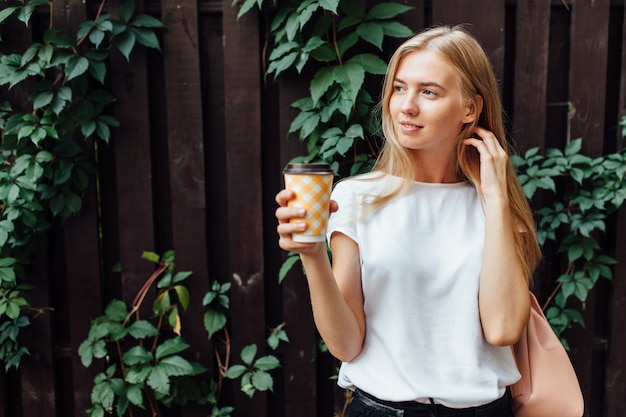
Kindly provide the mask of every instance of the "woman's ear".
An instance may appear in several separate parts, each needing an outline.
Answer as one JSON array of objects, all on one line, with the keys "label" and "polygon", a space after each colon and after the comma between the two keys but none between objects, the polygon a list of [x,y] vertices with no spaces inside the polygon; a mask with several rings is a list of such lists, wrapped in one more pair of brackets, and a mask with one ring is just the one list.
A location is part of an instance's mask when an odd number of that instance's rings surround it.
[{"label": "woman's ear", "polygon": [[482,111],[483,103],[483,99],[481,95],[476,95],[473,100],[468,102],[466,108],[465,115],[464,113],[463,123],[472,123],[477,121]]}]

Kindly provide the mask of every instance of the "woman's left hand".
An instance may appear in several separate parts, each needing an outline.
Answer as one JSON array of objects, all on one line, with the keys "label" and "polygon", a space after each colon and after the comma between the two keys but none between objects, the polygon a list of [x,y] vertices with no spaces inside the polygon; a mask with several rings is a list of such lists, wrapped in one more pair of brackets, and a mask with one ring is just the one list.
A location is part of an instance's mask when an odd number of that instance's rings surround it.
[{"label": "woman's left hand", "polygon": [[491,199],[502,200],[507,200],[507,176],[508,156],[496,137],[492,132],[480,127],[475,127],[474,132],[479,138],[472,137],[464,140],[464,144],[468,146],[474,146],[478,151],[480,155],[480,171],[481,191],[486,201]]}]

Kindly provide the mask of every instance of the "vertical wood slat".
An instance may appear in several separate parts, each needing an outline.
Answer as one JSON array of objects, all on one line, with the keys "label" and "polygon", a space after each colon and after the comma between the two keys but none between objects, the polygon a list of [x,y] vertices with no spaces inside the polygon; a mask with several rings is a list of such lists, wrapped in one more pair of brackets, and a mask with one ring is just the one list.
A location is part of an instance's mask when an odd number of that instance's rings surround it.
[{"label": "vertical wood slat", "polygon": [[583,153],[593,157],[601,155],[603,151],[604,119],[605,104],[604,95],[597,93],[606,91],[606,66],[607,62],[609,0],[582,0],[572,5],[572,17],[570,37],[570,75],[569,82],[570,100],[575,111],[571,123],[572,139],[583,137]]},{"label": "vertical wood slat", "polygon": [[550,0],[543,0],[539,1],[522,1],[517,3],[515,43],[515,78],[514,82],[513,129],[516,143],[524,143],[525,150],[536,146],[545,147],[544,139],[546,123],[546,101],[548,57],[550,10]]},{"label": "vertical wood slat", "polygon": [[610,306],[610,335],[608,349],[606,387],[606,408],[605,413],[606,417],[621,417],[626,409],[626,376],[623,371],[626,367],[626,334],[623,330],[624,313],[626,309],[626,251],[618,249],[626,247],[626,209],[622,208],[617,214],[616,237],[614,244],[616,249],[615,254],[618,263],[614,269],[612,300]]},{"label": "vertical wood slat", "polygon": [[83,207],[80,213],[67,221],[63,228],[63,235],[65,251],[65,268],[67,284],[67,304],[66,308],[69,320],[68,326],[70,339],[71,365],[72,381],[75,387],[82,387],[74,390],[74,415],[83,415],[87,409],[91,407],[91,388],[97,371],[96,367],[86,368],[82,365],[80,358],[77,353],[79,346],[88,336],[90,320],[102,314],[98,236],[96,187],[93,178],[83,200]]},{"label": "vertical wood slat", "polygon": [[[324,394],[317,392],[316,374],[317,365],[312,357],[316,351],[317,337],[311,313],[311,307],[307,283],[298,262],[289,275],[282,283],[283,315],[290,341],[286,349],[284,359],[284,398],[298,398],[298,401],[285,401],[284,408],[284,416],[315,417],[321,415],[318,409],[317,397]],[[297,100],[308,95],[308,86],[295,77],[284,76],[279,82],[278,97],[278,107],[290,110],[280,113],[278,121],[279,129],[278,137],[272,139],[279,143],[280,167],[284,167],[295,156],[307,154],[305,144],[293,135],[286,139],[290,124],[297,114],[296,109],[289,109],[290,104]],[[282,172],[278,170],[275,174],[283,187]],[[332,399],[324,397],[325,402],[330,403]],[[278,277],[269,276],[268,281]]]},{"label": "vertical wood slat", "polygon": [[[571,120],[571,138],[583,137],[583,153],[593,157],[601,155],[604,147],[603,141],[604,127],[604,96],[597,93],[599,91],[605,92],[608,33],[608,22],[609,1],[580,1],[573,5],[570,35],[570,50],[569,99],[575,112]],[[595,333],[593,328],[585,329],[577,327],[568,333],[578,342],[572,350],[572,359],[578,373],[586,403],[585,416],[599,415],[602,411],[602,405],[597,397],[597,388],[595,384],[593,364],[594,357],[593,344]],[[586,323],[594,323],[598,308],[599,298],[598,291],[594,290],[589,293],[584,306],[583,316]],[[589,65],[594,62],[598,65]]]},{"label": "vertical wood slat", "polygon": [[[260,89],[261,71],[259,61],[259,29],[256,15],[250,12],[237,21],[236,16],[238,9],[232,6],[232,1],[224,0],[222,4],[223,16],[224,62],[224,81],[225,89],[224,106],[226,147],[228,230],[229,273],[233,281],[231,292],[232,358],[239,364],[241,348],[255,342],[259,348],[257,356],[265,354],[265,323],[263,251],[262,221],[261,144],[261,128]],[[266,393],[257,392],[251,400],[234,384],[233,400],[236,408],[234,416],[264,415],[267,405]]]},{"label": "vertical wood slat", "polygon": [[[116,49],[111,56],[111,78],[110,82],[113,94],[116,98],[113,114],[124,128],[114,130],[111,147],[114,154],[110,165],[107,164],[105,175],[114,181],[115,206],[111,208],[115,215],[110,217],[112,221],[108,226],[109,234],[114,234],[117,245],[116,257],[112,262],[119,261],[121,268],[120,294],[114,294],[129,305],[140,288],[154,269],[154,265],[140,258],[142,251],[155,251],[152,188],[152,177],[151,146],[146,59],[146,50],[142,47],[137,47],[133,52],[129,63]],[[110,12],[116,16],[121,1],[115,0],[110,3]],[[148,297],[144,302],[143,311],[151,312],[152,298]],[[137,2],[137,12],[142,13],[142,4]]]},{"label": "vertical wood slat", "polygon": [[[208,291],[208,270],[207,266],[205,176],[201,82],[199,51],[197,2],[190,0],[162,0],[161,5],[162,19],[166,29],[163,34],[163,50],[165,87],[164,102],[166,117],[169,181],[169,190],[171,209],[171,246],[175,250],[177,270],[194,272],[186,283],[193,297],[185,315],[196,318],[202,317],[201,297]],[[210,346],[201,319],[183,321],[182,334],[186,340],[192,341],[190,349],[186,353],[194,360],[200,361],[208,367],[211,356]],[[201,407],[187,406],[180,414],[186,417],[198,417],[207,413]]]},{"label": "vertical wood slat", "polygon": [[45,248],[38,251],[33,258],[33,263],[28,269],[27,282],[33,285],[33,289],[29,294],[30,302],[33,307],[43,309],[44,313],[36,317],[31,317],[31,325],[24,329],[22,343],[29,348],[30,355],[24,356],[20,367],[22,394],[21,398],[22,404],[22,411],[25,416],[53,417],[56,409],[56,389],[53,370],[54,366],[53,337],[52,339],[51,318],[52,312],[46,309],[50,306],[49,291],[49,285],[50,279]]}]

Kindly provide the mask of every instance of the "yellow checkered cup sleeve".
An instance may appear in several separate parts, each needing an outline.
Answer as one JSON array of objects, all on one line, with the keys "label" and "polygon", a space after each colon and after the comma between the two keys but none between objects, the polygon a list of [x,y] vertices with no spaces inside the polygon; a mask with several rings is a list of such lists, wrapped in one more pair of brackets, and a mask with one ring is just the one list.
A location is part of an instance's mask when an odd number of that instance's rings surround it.
[{"label": "yellow checkered cup sleeve", "polygon": [[[295,198],[290,201],[289,207],[300,207],[306,209],[306,216],[304,220],[307,225],[307,229],[301,233],[294,233],[292,237],[295,242],[324,242],[329,214],[330,196],[333,180],[333,174],[324,173],[289,173],[285,172],[285,187],[294,192]],[[294,219],[294,221],[303,221],[300,219]]]}]

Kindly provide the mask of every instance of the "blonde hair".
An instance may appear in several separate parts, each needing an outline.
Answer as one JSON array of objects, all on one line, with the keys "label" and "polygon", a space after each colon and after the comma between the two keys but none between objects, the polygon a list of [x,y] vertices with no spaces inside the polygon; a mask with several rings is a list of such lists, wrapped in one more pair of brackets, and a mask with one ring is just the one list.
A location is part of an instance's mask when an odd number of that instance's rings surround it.
[{"label": "blonde hair", "polygon": [[[453,67],[460,78],[462,96],[466,103],[471,103],[477,110],[481,109],[477,96],[483,97],[482,110],[474,122],[465,124],[457,136],[457,165],[458,175],[470,181],[480,195],[480,155],[474,147],[463,144],[463,139],[471,136],[476,126],[480,126],[494,133],[504,150],[509,153],[504,126],[503,113],[497,82],[490,63],[483,49],[464,25],[456,26],[439,26],[424,31],[409,39],[399,46],[390,60],[383,85],[382,97],[379,108],[383,133],[385,140],[380,154],[374,166],[374,171],[390,174],[404,179],[400,187],[388,194],[380,196],[371,203],[375,207],[379,207],[407,190],[415,176],[414,166],[407,150],[400,143],[395,131],[389,108],[389,104],[393,91],[394,78],[402,59],[409,53],[421,50],[426,50],[434,53]],[[516,250],[525,267],[527,279],[531,282],[532,274],[541,259],[541,252],[537,240],[532,212],[510,160],[507,167],[507,187],[510,208],[516,233]]]}]

